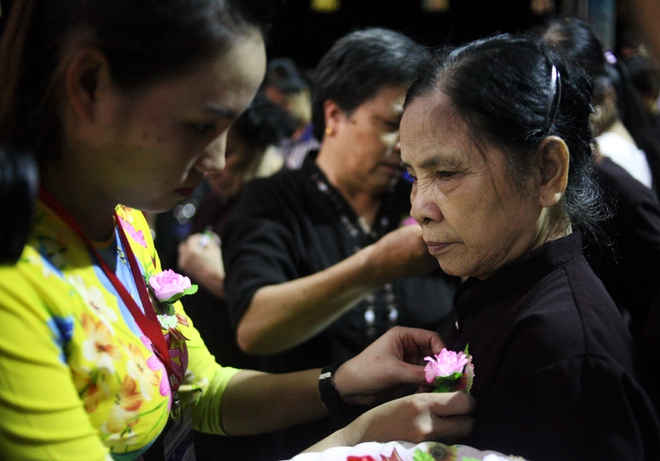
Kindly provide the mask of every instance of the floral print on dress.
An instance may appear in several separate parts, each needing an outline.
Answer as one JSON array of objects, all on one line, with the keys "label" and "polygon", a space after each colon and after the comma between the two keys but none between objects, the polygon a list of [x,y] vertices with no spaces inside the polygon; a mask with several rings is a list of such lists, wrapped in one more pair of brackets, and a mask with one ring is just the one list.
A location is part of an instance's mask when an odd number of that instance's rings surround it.
[{"label": "floral print on dress", "polygon": [[[34,359],[46,363],[49,375],[58,378],[42,384],[61,397],[61,405],[46,412],[34,402],[29,402],[35,421],[43,420],[45,413],[56,411],[65,418],[78,411],[86,414],[100,441],[119,459],[135,459],[153,443],[167,422],[171,403],[171,391],[164,365],[154,353],[151,343],[135,323],[121,298],[104,274],[92,252],[70,227],[49,208],[38,202],[30,238],[17,264],[10,269],[5,267],[0,286],[7,295],[2,308],[9,315],[21,315],[27,320],[19,331],[46,331],[50,341],[36,342],[29,352]],[[191,365],[197,373],[187,372],[180,393],[181,400],[192,404],[209,386],[209,379],[223,378],[221,390],[237,370],[219,368],[192,326],[183,326],[185,333],[191,336],[190,347],[196,353]],[[148,226],[141,212],[118,206],[119,223],[132,225],[126,235],[145,278],[160,273],[161,269]],[[132,275],[122,265],[120,256],[111,252],[106,256],[117,258],[116,274],[131,293],[137,293]],[[188,366],[188,358],[182,351],[186,343],[170,340],[171,354],[180,372]],[[24,429],[24,416],[15,411],[1,416],[2,427]],[[40,429],[55,443],[66,440],[69,444],[71,434],[56,427],[50,429],[44,424]],[[16,441],[14,445],[23,455],[33,450],[28,444]],[[31,362],[27,360],[13,376],[23,376]],[[181,303],[176,301],[173,306],[178,314],[184,315]],[[90,458],[99,459],[100,444],[90,454]],[[204,423],[216,431],[222,430],[214,421]],[[40,455],[26,456],[20,459],[44,459]],[[31,382],[25,386],[33,392],[35,387]],[[42,453],[40,447],[34,446],[33,453]],[[200,403],[208,406],[211,400]]]},{"label": "floral print on dress", "polygon": [[107,381],[107,375],[103,373],[99,373],[98,370],[93,371],[88,368],[84,367],[80,369],[72,369],[73,379],[80,397],[83,402],[85,410],[89,413],[96,411],[100,402],[108,399],[112,393],[109,385]]},{"label": "floral print on dress", "polygon": [[140,339],[145,346],[151,351],[151,355],[147,361],[147,365],[150,369],[154,371],[158,371],[160,376],[159,391],[161,396],[167,396],[171,394],[171,389],[167,378],[167,374],[164,366],[161,360],[158,359],[153,352],[153,347],[150,341],[146,336],[142,336]]},{"label": "floral print on dress", "polygon": [[61,317],[53,316],[47,323],[48,326],[53,334],[55,343],[62,352],[60,358],[62,363],[66,363],[66,358],[65,351],[73,335],[73,316]]},{"label": "floral print on dress", "polygon": [[139,416],[138,411],[144,402],[135,382],[131,377],[125,376],[124,380],[114,403],[111,408],[106,422],[102,424],[101,429],[102,439],[106,445],[111,446],[112,450],[120,453],[128,451],[131,444],[135,443],[137,435],[132,429],[139,421]]},{"label": "floral print on dress", "polygon": [[121,358],[121,351],[118,344],[114,340],[112,331],[108,329],[103,321],[97,320],[90,314],[82,313],[82,323],[86,338],[83,344],[83,352],[85,359],[93,363],[99,370],[104,370],[109,374],[115,374],[115,362]]},{"label": "floral print on dress", "polygon": [[152,369],[148,360],[144,356],[141,349],[132,343],[127,346],[129,359],[126,364],[128,374],[136,383],[141,393],[144,400],[150,401],[153,397],[153,389],[160,384],[162,373],[158,373],[158,369]]},{"label": "floral print on dress", "polygon": [[[142,231],[141,230],[137,231],[134,227],[132,223],[122,216],[119,216],[120,224],[128,236],[130,236],[133,240],[144,248],[147,248],[146,240]],[[121,211],[126,211],[124,207],[119,207],[124,209]]]},{"label": "floral print on dress", "polygon": [[114,329],[112,325],[118,321],[118,315],[112,308],[108,306],[105,298],[101,290],[94,286],[86,286],[83,280],[80,276],[72,276],[67,279],[83,298],[86,303],[93,308],[95,312],[99,315],[99,318],[110,331],[110,332],[114,334]]},{"label": "floral print on dress", "polygon": [[66,252],[67,248],[67,241],[64,234],[55,230],[40,226],[47,218],[46,214],[42,212],[37,214],[34,224],[35,231],[33,236],[38,243],[36,246],[38,252],[56,268],[59,270],[63,269],[68,263]]},{"label": "floral print on dress", "polygon": [[42,271],[42,275],[45,279],[55,275],[54,269],[47,260],[45,260],[37,254],[29,254],[25,257],[24,261],[28,263],[36,266],[40,266]]}]

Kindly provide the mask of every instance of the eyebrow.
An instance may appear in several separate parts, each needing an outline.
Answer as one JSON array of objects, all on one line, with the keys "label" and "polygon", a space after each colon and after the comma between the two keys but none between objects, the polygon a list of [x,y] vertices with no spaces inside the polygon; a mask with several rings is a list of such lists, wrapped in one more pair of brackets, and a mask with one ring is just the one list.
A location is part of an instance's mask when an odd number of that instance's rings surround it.
[{"label": "eyebrow", "polygon": [[206,112],[222,118],[231,119],[236,119],[239,115],[237,112],[230,109],[225,108],[211,105],[204,106],[204,112]]},{"label": "eyebrow", "polygon": [[[431,169],[439,167],[448,168],[455,168],[459,166],[460,162],[456,159],[452,158],[439,160],[437,157],[429,157],[420,163],[418,167],[421,169]],[[401,164],[405,169],[410,168],[410,165],[402,161]]]}]

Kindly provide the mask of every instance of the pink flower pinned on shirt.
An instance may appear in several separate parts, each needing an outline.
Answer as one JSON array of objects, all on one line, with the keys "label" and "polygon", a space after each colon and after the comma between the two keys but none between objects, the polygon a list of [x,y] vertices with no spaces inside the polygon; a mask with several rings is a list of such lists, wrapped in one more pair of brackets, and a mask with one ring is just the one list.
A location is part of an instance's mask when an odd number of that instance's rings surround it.
[{"label": "pink flower pinned on shirt", "polygon": [[150,277],[148,282],[155,296],[159,301],[167,303],[172,303],[176,301],[186,294],[194,294],[197,290],[197,285],[193,285],[188,277],[179,274],[169,269]]},{"label": "pink flower pinned on shirt", "polygon": [[472,363],[472,357],[468,352],[468,348],[466,345],[465,351],[457,353],[443,348],[440,354],[423,358],[428,362],[424,370],[426,382],[435,383],[436,387],[435,392],[450,392],[458,390],[463,390],[468,394],[471,388],[474,376],[474,367]]},{"label": "pink flower pinned on shirt", "polygon": [[412,225],[419,225],[419,224],[412,216],[408,216],[406,217],[400,221],[399,226],[400,227]]},{"label": "pink flower pinned on shirt", "polygon": [[181,341],[188,340],[178,329],[179,325],[188,326],[187,318],[177,312],[174,307],[174,303],[179,300],[182,296],[196,293],[198,289],[197,285],[191,283],[189,278],[168,269],[150,277],[148,283],[154,298],[158,301],[156,308],[158,320],[162,329],[167,331]]}]

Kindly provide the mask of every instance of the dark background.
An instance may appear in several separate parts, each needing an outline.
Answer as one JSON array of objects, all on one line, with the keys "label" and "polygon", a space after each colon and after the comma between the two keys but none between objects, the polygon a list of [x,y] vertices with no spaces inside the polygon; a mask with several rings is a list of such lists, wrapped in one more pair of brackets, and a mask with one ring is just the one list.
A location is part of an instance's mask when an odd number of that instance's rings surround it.
[{"label": "dark background", "polygon": [[[340,0],[341,6],[338,11],[331,13],[314,12],[311,7],[312,0],[285,0],[274,17],[272,29],[268,37],[268,58],[290,57],[304,70],[313,69],[320,58],[338,38],[355,29],[376,26],[398,30],[428,46],[457,45],[500,32],[514,33],[526,30],[542,22],[548,16],[539,16],[530,11],[531,0],[449,0],[450,6],[446,12],[434,13],[424,11],[421,6],[422,0]],[[554,0],[554,14],[580,15],[580,5],[604,3],[611,0]],[[620,45],[619,40],[626,25],[625,17],[620,13],[613,20],[617,29],[615,51]],[[4,24],[14,0],[0,0],[3,15],[0,19],[0,34],[4,28]]]},{"label": "dark background", "polygon": [[[545,17],[533,14],[530,9],[530,0],[450,0],[450,9],[442,13],[431,13],[421,10],[421,0],[341,0],[341,9],[333,13],[320,13],[312,11],[309,0],[287,0],[274,18],[272,30],[269,35],[268,58],[290,56],[301,68],[313,68],[324,52],[328,50],[334,41],[354,29],[372,26],[388,27],[402,32],[427,46],[456,45],[499,32],[520,32],[542,22]],[[561,12],[561,3],[557,2],[556,11]]]}]

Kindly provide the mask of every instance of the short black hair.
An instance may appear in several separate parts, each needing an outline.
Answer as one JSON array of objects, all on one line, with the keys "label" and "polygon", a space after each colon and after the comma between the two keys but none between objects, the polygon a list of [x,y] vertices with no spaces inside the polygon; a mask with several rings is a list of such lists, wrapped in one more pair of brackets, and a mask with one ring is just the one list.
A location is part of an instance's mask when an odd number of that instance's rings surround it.
[{"label": "short black hair", "polygon": [[325,127],[325,121],[323,107],[326,100],[333,100],[344,112],[351,113],[358,107],[376,95],[382,88],[390,86],[409,86],[415,79],[418,67],[427,54],[424,47],[402,33],[382,28],[369,28],[352,32],[339,39],[321,59],[316,68],[312,104],[312,118],[315,138],[322,140]]},{"label": "short black hair", "polygon": [[284,138],[291,136],[296,128],[296,124],[289,114],[279,105],[271,101],[262,92],[258,92],[251,104],[246,110],[232,125],[230,129],[231,134],[237,136],[246,145],[254,148],[263,149],[271,145],[276,145]]},{"label": "short black hair", "polygon": [[275,88],[279,91],[285,94],[293,94],[310,87],[300,73],[298,67],[292,59],[284,57],[270,59],[268,63],[266,72],[262,88],[271,86]]},{"label": "short black hair", "polygon": [[640,53],[636,53],[626,58],[624,62],[628,69],[631,81],[638,92],[643,95],[651,97],[657,97],[660,89],[660,67],[656,61]]}]

